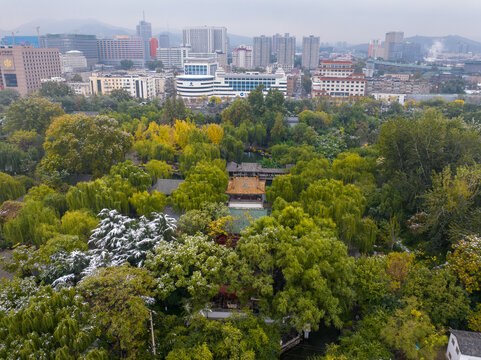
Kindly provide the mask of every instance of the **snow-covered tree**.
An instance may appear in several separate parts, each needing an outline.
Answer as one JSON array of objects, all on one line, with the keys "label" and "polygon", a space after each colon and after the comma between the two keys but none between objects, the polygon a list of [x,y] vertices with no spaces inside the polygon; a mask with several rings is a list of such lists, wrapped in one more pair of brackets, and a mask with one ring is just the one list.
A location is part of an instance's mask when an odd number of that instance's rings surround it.
[{"label": "snow-covered tree", "polygon": [[150,220],[143,216],[137,219],[121,215],[117,210],[104,209],[98,214],[101,219],[98,227],[94,229],[88,243],[90,249],[84,252],[80,251],[74,251],[70,253],[60,252],[51,256],[52,264],[48,266],[43,276],[44,280],[58,287],[74,285],[84,276],[90,274],[95,270],[101,267],[121,266],[126,263],[138,267],[143,266],[147,253],[153,250],[155,245],[161,241],[172,242],[176,228],[175,219],[160,213],[153,213]]}]

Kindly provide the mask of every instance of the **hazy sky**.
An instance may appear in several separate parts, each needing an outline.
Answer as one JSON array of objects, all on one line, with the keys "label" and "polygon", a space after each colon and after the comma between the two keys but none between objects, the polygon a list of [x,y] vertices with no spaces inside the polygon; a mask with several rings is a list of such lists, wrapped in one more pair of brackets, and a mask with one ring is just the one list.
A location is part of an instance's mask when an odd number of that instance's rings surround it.
[{"label": "hazy sky", "polygon": [[419,35],[441,35],[456,34],[481,41],[481,0],[294,0],[290,1],[276,0],[168,0],[14,0],[0,0],[2,4],[0,12],[0,29],[9,30],[38,18],[45,18],[58,20],[75,18],[80,19],[92,18],[110,24],[134,29],[144,9],[148,20],[155,29],[169,28],[180,29],[184,26],[205,25],[226,26],[230,33],[249,36],[288,32],[299,37],[310,34],[320,36],[322,41],[346,41],[352,43],[366,42],[370,39],[383,37],[385,32],[393,30],[403,30],[406,36]]}]

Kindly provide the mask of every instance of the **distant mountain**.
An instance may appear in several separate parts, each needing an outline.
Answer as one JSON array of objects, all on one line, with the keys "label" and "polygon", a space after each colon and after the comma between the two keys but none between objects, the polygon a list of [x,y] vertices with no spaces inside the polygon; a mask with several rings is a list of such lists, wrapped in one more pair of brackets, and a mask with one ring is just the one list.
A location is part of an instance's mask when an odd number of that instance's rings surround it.
[{"label": "distant mountain", "polygon": [[435,46],[441,51],[451,53],[462,52],[466,52],[481,53],[481,43],[473,40],[456,35],[446,35],[448,36],[437,37],[419,36],[415,36],[407,38],[404,40],[415,43],[420,44],[422,48],[426,51],[428,51]]},{"label": "distant mountain", "polygon": [[93,19],[77,19],[61,20],[41,19],[37,19],[22,25],[15,29],[17,35],[32,35],[36,34],[36,27],[39,26],[41,35],[49,33],[65,33],[88,34],[93,34],[102,37],[110,37],[116,35],[127,35],[134,34],[136,30],[109,25]]},{"label": "distant mountain", "polygon": [[253,39],[254,38],[245,36],[232,34],[228,33],[228,35],[230,42],[230,47],[233,48],[237,47],[237,46],[242,44],[247,45],[252,45],[253,43]]}]

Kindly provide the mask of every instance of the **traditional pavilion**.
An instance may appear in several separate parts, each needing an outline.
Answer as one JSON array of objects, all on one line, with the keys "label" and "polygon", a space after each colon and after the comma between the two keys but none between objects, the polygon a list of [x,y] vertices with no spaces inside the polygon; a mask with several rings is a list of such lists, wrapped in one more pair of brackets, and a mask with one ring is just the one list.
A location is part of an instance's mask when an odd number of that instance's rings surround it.
[{"label": "traditional pavilion", "polygon": [[229,181],[226,193],[229,197],[229,202],[228,204],[229,208],[241,208],[245,209],[256,208],[263,208],[265,199],[265,180],[260,180],[259,177],[239,177],[235,176],[232,180]]}]

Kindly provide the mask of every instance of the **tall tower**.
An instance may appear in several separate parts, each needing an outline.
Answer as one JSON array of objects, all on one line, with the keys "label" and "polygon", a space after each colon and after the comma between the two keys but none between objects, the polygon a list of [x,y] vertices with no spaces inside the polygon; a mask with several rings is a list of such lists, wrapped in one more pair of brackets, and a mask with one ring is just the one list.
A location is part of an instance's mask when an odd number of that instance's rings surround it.
[{"label": "tall tower", "polygon": [[280,37],[278,40],[277,58],[277,62],[286,70],[290,70],[294,66],[295,54],[296,38],[286,33],[284,37]]},{"label": "tall tower", "polygon": [[320,38],[315,36],[311,35],[308,37],[303,37],[302,52],[302,66],[306,69],[315,69],[319,64],[319,60]]},{"label": "tall tower", "polygon": [[152,37],[152,32],[151,23],[145,21],[145,11],[143,14],[143,20],[140,21],[136,28],[136,35],[141,38],[142,38],[144,57],[144,61],[147,62],[151,60],[150,53],[150,40]]},{"label": "tall tower", "polygon": [[270,59],[272,52],[272,38],[261,35],[263,36],[254,37],[253,56],[253,67],[265,67],[271,63]]},{"label": "tall tower", "polygon": [[404,34],[403,32],[399,32],[393,31],[394,32],[390,32],[386,33],[385,42],[385,59],[388,60],[396,60],[400,57],[399,52],[400,50],[402,54],[402,49],[401,45],[403,41]]}]

